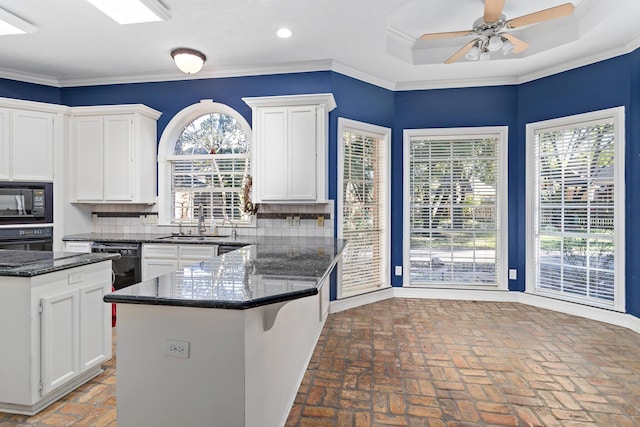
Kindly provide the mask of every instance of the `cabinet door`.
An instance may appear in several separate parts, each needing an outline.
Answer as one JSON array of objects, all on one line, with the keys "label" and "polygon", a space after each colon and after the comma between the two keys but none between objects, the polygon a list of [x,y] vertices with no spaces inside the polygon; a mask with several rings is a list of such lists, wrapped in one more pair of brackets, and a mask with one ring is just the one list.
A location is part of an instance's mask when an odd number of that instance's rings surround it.
[{"label": "cabinet door", "polygon": [[10,164],[11,154],[10,147],[9,122],[10,112],[4,109],[0,109],[0,179],[10,179]]},{"label": "cabinet door", "polygon": [[41,367],[42,395],[46,394],[79,374],[79,289],[74,289],[46,297],[41,299],[42,310],[41,323]]},{"label": "cabinet door", "polygon": [[317,174],[316,141],[317,137],[316,126],[316,107],[312,106],[289,107],[288,116],[288,200],[314,201],[317,197],[316,186]]},{"label": "cabinet door", "polygon": [[256,157],[259,164],[259,183],[257,183],[259,190],[259,200],[270,201],[287,200],[287,108],[264,108],[260,114],[260,125]]},{"label": "cabinet door", "polygon": [[111,305],[104,303],[103,299],[104,295],[110,291],[110,284],[108,280],[107,282],[96,283],[80,288],[80,368],[81,372],[91,368],[111,357]]},{"label": "cabinet door", "polygon": [[12,114],[12,125],[11,129],[12,153],[11,169],[13,179],[20,180],[53,181],[53,143],[54,139],[53,128],[53,114],[16,110]]},{"label": "cabinet door", "polygon": [[[132,174],[133,155],[132,150],[132,138],[133,118],[129,115],[118,115],[104,117],[104,197],[105,201],[129,201],[133,199]],[[147,179],[155,179],[155,177],[150,177]]]},{"label": "cabinet door", "polygon": [[142,280],[146,280],[164,275],[178,270],[178,262],[177,258],[175,259],[144,259],[142,263]]},{"label": "cabinet door", "polygon": [[75,199],[78,201],[99,201],[103,199],[103,123],[101,117],[79,117],[74,119],[74,146],[73,159],[75,175],[74,183],[75,187]]}]

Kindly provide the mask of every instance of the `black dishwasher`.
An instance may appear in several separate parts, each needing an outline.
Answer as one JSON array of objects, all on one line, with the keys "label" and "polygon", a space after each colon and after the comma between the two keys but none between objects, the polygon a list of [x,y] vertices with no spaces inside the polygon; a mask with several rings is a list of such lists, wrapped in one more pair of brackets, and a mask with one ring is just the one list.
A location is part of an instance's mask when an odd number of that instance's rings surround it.
[{"label": "black dishwasher", "polygon": [[141,245],[136,243],[97,242],[94,242],[91,247],[92,252],[103,253],[119,253],[122,257],[112,260],[113,282],[113,287],[117,290],[127,287],[127,286],[141,282]]}]

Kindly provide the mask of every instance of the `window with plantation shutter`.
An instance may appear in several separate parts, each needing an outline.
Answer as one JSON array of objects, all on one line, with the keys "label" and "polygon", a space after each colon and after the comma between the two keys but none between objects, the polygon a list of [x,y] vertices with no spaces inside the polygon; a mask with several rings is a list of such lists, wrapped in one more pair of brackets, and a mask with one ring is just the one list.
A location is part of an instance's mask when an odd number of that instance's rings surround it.
[{"label": "window with plantation shutter", "polygon": [[338,235],[348,241],[339,268],[340,279],[339,298],[351,296],[388,286],[388,208],[388,163],[387,146],[389,142],[389,130],[383,128],[340,118],[339,123],[340,146],[339,157],[339,200]]},{"label": "window with plantation shutter", "polygon": [[506,128],[463,128],[459,129],[436,129],[406,130],[404,136],[405,145],[404,220],[404,284],[413,286],[506,288],[505,271],[507,218],[506,209]]},{"label": "window with plantation shutter", "polygon": [[529,203],[530,207],[529,228],[529,252],[532,258],[529,276],[535,293],[604,308],[623,310],[623,241],[624,219],[623,214],[623,167],[624,139],[622,131],[623,109],[614,109],[528,125],[529,151]]},{"label": "window with plantation shutter", "polygon": [[159,151],[161,184],[160,188],[163,223],[197,223],[199,206],[203,207],[205,220],[215,219],[219,224],[226,220],[236,224],[250,223],[247,213],[247,201],[250,197],[251,163],[250,130],[245,120],[235,111],[224,105],[204,101],[199,104],[186,108],[171,121],[162,137]]}]

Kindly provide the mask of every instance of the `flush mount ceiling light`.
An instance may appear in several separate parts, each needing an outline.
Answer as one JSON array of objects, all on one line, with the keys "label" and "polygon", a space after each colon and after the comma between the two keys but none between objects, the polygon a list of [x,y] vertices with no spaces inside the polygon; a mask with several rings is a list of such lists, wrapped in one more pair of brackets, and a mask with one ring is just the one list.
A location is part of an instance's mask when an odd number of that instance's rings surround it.
[{"label": "flush mount ceiling light", "polygon": [[283,38],[289,38],[292,36],[292,32],[290,29],[286,28],[280,28],[276,33],[278,37]]},{"label": "flush mount ceiling light", "polygon": [[172,51],[171,55],[175,62],[177,67],[186,74],[194,74],[198,72],[202,69],[203,65],[206,60],[206,56],[202,53],[196,50],[187,48],[177,48]]},{"label": "flush mount ceiling light", "polygon": [[18,34],[33,33],[37,31],[37,28],[28,22],[9,12],[3,9],[0,9],[0,35],[7,35]]},{"label": "flush mount ceiling light", "polygon": [[165,7],[156,0],[87,0],[87,1],[120,24],[126,24],[165,21],[171,17]]}]

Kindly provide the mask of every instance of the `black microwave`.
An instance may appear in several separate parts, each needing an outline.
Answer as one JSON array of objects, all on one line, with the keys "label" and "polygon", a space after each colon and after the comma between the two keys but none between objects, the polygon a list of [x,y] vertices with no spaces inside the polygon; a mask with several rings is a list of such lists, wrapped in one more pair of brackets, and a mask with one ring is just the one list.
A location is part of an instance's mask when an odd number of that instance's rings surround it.
[{"label": "black microwave", "polygon": [[49,223],[53,222],[53,183],[29,182],[17,182],[9,181],[7,182],[0,182],[0,224],[28,224]]}]

